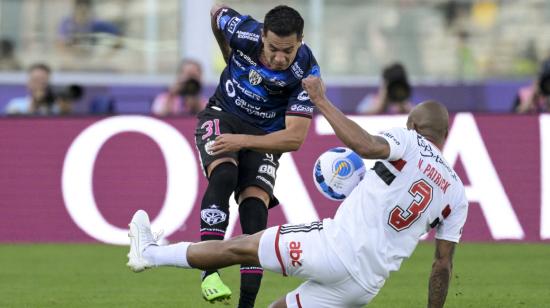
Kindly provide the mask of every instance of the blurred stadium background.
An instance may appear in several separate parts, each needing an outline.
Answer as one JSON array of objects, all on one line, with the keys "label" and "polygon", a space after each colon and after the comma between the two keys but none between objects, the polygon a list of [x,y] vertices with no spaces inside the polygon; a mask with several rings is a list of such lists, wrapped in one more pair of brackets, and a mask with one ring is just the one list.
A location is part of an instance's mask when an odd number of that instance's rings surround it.
[{"label": "blurred stadium background", "polygon": [[[126,226],[134,210],[146,208],[155,219],[154,227],[164,227],[168,241],[198,239],[200,197],[205,188],[193,142],[195,119],[187,114],[158,117],[151,113],[154,98],[173,84],[181,59],[195,59],[202,67],[202,96],[212,95],[224,63],[210,30],[209,10],[214,0],[193,0],[0,0],[0,307],[203,307],[199,291],[199,273],[167,270],[136,275],[125,269],[126,255]],[[365,115],[363,106],[374,100],[382,85],[382,69],[397,61],[405,66],[412,91],[409,100],[413,105],[427,99],[438,99],[453,112],[450,136],[444,152],[465,183],[471,211],[464,231],[464,240],[457,251],[453,281],[447,307],[547,307],[550,296],[550,130],[548,94],[540,96],[541,110],[517,116],[515,102],[540,85],[536,82],[544,76],[543,62],[550,57],[550,0],[299,0],[279,2],[295,7],[305,17],[305,42],[313,49],[328,87],[329,98],[364,127],[372,131],[406,123],[403,115],[391,114]],[[276,191],[282,204],[271,211],[269,225],[309,221],[333,215],[337,207],[318,193],[311,180],[311,168],[319,153],[340,144],[324,120],[316,116],[308,140],[298,152],[283,155]],[[429,235],[410,261],[406,261],[374,301],[372,307],[424,307],[432,249]],[[52,67],[51,83],[60,100],[70,85],[79,85],[83,94],[71,98],[68,115],[7,115],[9,101],[27,95],[28,67],[40,62]],[[263,307],[300,282],[267,274],[257,307]],[[264,0],[228,0],[223,2],[260,20],[276,2]],[[75,16],[75,2],[87,6],[90,19],[99,24],[96,29],[87,28],[75,34],[66,23]],[[238,270],[232,267],[224,272],[233,290],[238,290]],[[240,234],[236,212],[232,212],[229,235]]]}]

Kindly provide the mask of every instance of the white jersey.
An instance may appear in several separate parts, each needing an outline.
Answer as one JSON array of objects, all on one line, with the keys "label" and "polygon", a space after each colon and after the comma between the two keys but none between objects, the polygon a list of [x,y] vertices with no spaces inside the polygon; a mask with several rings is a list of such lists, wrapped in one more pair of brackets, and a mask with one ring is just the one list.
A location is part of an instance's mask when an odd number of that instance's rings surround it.
[{"label": "white jersey", "polygon": [[370,292],[377,292],[383,285],[390,272],[398,270],[403,259],[410,257],[420,238],[432,228],[436,228],[435,238],[455,242],[459,241],[467,214],[468,204],[462,182],[443,157],[439,149],[415,131],[402,128],[395,128],[380,134],[390,144],[390,154],[387,160],[378,160],[372,169],[368,170],[363,180],[339,207],[334,219],[325,219],[323,223],[328,243],[341,260],[354,279]]}]

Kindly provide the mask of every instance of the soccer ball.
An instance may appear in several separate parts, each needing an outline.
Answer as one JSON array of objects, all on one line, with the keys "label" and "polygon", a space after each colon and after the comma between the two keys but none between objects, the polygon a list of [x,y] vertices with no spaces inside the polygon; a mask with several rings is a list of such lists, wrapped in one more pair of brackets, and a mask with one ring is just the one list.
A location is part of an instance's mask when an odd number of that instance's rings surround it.
[{"label": "soccer ball", "polygon": [[314,182],[318,190],[326,197],[332,200],[340,201],[346,198],[359,183],[363,179],[365,172],[365,166],[361,157],[350,149],[342,147],[337,147],[329,150],[320,155],[315,164],[313,171],[313,176]]}]

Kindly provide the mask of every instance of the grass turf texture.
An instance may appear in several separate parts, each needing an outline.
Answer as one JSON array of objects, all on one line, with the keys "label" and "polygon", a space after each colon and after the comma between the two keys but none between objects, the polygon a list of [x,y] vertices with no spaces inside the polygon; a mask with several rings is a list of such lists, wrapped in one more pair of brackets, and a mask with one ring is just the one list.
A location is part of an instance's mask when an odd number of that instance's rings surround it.
[{"label": "grass turf texture", "polygon": [[[84,245],[80,244],[0,244],[0,307],[228,307],[221,304],[212,305],[203,301],[200,294],[199,271],[170,268],[161,268],[136,274],[125,267],[127,248],[95,244]],[[447,300],[447,307],[550,307],[550,246],[542,244],[461,244],[456,251],[453,277]],[[426,307],[427,287],[433,252],[433,245],[425,243],[419,246],[411,259],[404,262],[400,271],[393,274],[369,307]],[[257,307],[264,307],[298,285],[302,280],[284,277],[266,272],[257,302]],[[239,275],[237,266],[222,271],[222,278],[232,288],[233,294],[230,307],[236,307],[239,290]]]}]

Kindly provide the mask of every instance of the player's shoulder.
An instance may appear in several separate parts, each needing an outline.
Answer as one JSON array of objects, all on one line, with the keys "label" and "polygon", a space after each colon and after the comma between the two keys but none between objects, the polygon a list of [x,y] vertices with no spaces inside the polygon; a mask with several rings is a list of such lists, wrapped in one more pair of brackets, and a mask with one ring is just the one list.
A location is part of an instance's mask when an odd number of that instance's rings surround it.
[{"label": "player's shoulder", "polygon": [[300,79],[304,78],[309,75],[320,76],[320,69],[318,64],[311,50],[307,44],[303,42],[299,48],[297,52],[295,61],[290,67],[291,72],[296,78]]}]

